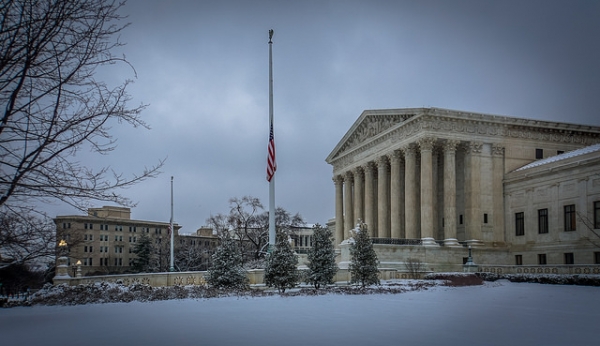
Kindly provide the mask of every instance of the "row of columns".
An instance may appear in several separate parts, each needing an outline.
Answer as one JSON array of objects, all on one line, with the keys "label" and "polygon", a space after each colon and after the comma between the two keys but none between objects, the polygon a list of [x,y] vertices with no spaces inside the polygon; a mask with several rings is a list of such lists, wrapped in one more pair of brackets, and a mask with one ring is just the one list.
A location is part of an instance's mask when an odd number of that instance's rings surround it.
[{"label": "row of columns", "polygon": [[[336,243],[349,238],[349,232],[360,218],[368,225],[372,237],[391,238],[422,239],[423,245],[436,246],[434,231],[438,217],[434,201],[436,195],[437,159],[433,149],[437,142],[435,138],[425,137],[400,149],[387,154],[343,174],[334,176],[336,192]],[[465,232],[468,239],[481,240],[481,182],[480,155],[483,143],[477,142],[468,142],[463,147],[465,151],[464,193],[465,201],[465,219],[470,221],[465,225]],[[459,246],[457,239],[457,190],[456,153],[460,142],[455,140],[446,140],[441,142],[443,151],[443,190],[444,246]],[[377,201],[375,201],[375,174],[377,174]],[[493,147],[496,152],[499,147]]]}]

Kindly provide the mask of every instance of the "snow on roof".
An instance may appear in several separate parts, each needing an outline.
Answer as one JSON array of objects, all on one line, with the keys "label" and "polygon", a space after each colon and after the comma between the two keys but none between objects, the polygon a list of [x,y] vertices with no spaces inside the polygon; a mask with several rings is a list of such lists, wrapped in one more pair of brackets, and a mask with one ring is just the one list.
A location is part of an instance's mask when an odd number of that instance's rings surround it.
[{"label": "snow on roof", "polygon": [[598,143],[593,145],[571,151],[561,154],[543,159],[535,161],[531,163],[521,167],[514,171],[519,171],[559,161],[579,156],[591,153],[600,151],[600,143]]}]

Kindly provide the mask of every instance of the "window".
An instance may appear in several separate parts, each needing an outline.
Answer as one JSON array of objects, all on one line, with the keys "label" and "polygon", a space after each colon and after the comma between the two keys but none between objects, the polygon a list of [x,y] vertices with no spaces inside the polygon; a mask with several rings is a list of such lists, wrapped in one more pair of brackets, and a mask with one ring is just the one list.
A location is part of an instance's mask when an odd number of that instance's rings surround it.
[{"label": "window", "polygon": [[543,149],[535,149],[535,158],[538,159],[543,159]]},{"label": "window", "polygon": [[574,264],[574,254],[572,253],[564,253],[564,263],[568,265],[570,264]]},{"label": "window", "polygon": [[89,236],[89,240],[92,241],[93,241],[93,236],[91,233]]},{"label": "window", "polygon": [[565,152],[562,150],[557,150],[557,155],[563,154]]},{"label": "window", "polygon": [[484,218],[484,223],[487,224],[488,222],[488,214],[486,213],[485,212],[483,216],[484,216],[483,220]]},{"label": "window", "polygon": [[462,226],[463,222],[463,215],[461,215],[463,214],[459,215],[459,224],[461,224]]},{"label": "window", "polygon": [[523,236],[524,234],[524,212],[519,212],[515,214],[515,235],[518,236]]},{"label": "window", "polygon": [[539,234],[543,234],[548,233],[548,209],[539,209],[538,212],[538,232]]},{"label": "window", "polygon": [[600,252],[594,252],[594,263],[596,264],[600,264]]},{"label": "window", "polygon": [[546,259],[546,254],[538,254],[538,264],[541,265],[545,265],[547,264]]},{"label": "window", "polygon": [[515,255],[515,264],[518,265],[522,265],[523,263],[522,259],[522,255]]},{"label": "window", "polygon": [[576,215],[575,206],[573,203],[572,205],[568,205],[564,206],[564,231],[575,231],[576,229]]},{"label": "window", "polygon": [[596,229],[600,229],[600,201],[595,201],[594,204],[594,228]]}]

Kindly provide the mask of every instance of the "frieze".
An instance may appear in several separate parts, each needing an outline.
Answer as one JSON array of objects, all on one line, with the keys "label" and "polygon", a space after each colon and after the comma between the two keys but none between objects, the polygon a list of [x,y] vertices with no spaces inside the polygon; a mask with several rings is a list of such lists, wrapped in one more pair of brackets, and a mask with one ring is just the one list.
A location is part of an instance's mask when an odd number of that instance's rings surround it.
[{"label": "frieze", "polygon": [[349,148],[355,147],[361,144],[367,139],[375,136],[391,128],[392,126],[405,121],[415,114],[397,114],[395,115],[373,115],[366,118],[358,127],[353,134],[347,141],[340,151],[345,151]]}]

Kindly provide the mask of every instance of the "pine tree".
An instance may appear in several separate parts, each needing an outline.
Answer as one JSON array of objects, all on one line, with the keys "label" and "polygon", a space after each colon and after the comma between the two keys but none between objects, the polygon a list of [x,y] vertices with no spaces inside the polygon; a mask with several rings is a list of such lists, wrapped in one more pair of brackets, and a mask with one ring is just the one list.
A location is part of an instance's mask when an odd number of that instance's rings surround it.
[{"label": "pine tree", "polygon": [[141,237],[140,237],[133,250],[133,252],[137,257],[133,260],[133,270],[137,272],[150,272],[151,262],[153,255],[154,251],[154,247],[152,241],[150,237],[143,232]]},{"label": "pine tree", "polygon": [[349,267],[351,275],[351,283],[360,283],[363,287],[369,285],[376,284],[380,284],[378,276],[379,271],[378,266],[379,262],[376,254],[373,248],[372,242],[368,234],[367,225],[362,222],[353,232],[354,243],[350,247],[351,263]]},{"label": "pine tree", "polygon": [[299,274],[297,268],[298,260],[291,247],[286,235],[282,232],[277,234],[277,240],[275,249],[268,255],[265,271],[265,284],[269,287],[276,287],[280,293],[284,293],[286,289],[295,287],[297,285],[299,278]]},{"label": "pine tree", "polygon": [[207,273],[207,282],[212,286],[218,288],[227,288],[246,289],[248,286],[248,279],[246,273],[242,265],[242,256],[238,249],[234,240],[229,238],[221,239],[221,243],[212,257],[212,264]]},{"label": "pine tree", "polygon": [[338,270],[335,260],[335,255],[334,246],[332,240],[332,233],[327,227],[323,227],[317,224],[313,228],[313,244],[307,255],[308,263],[307,283],[313,285],[315,289],[319,289],[321,285],[333,284],[333,279]]}]

